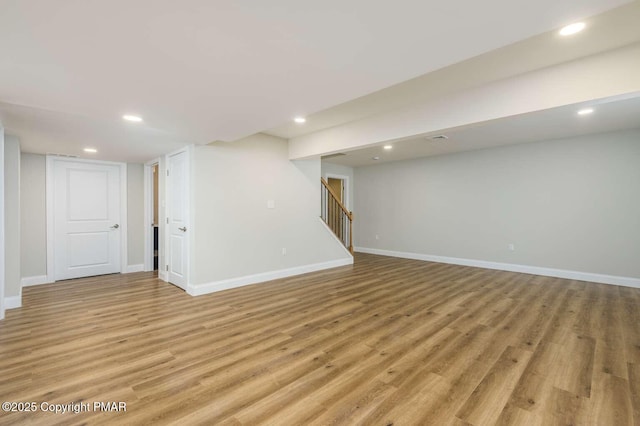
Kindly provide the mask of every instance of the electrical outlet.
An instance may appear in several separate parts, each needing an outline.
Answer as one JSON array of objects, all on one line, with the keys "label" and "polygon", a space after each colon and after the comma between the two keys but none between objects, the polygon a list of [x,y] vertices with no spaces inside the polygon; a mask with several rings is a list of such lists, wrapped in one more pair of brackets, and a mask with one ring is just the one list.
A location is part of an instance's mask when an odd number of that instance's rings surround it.
[{"label": "electrical outlet", "polygon": [[287,253],[287,249],[286,248],[282,248],[282,254],[284,257]]},{"label": "electrical outlet", "polygon": [[509,251],[515,251],[515,245],[513,243],[509,243],[507,247]]},{"label": "electrical outlet", "polygon": [[275,200],[267,200],[267,208],[270,209],[274,209],[275,207]]},{"label": "electrical outlet", "polygon": [[376,240],[379,240],[380,238],[378,234],[376,234],[375,237]]}]

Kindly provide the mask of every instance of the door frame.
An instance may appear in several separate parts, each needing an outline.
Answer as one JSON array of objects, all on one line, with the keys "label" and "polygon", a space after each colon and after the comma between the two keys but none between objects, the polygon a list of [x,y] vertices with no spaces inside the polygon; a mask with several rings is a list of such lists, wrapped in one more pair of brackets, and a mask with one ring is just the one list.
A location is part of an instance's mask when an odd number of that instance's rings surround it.
[{"label": "door frame", "polygon": [[[185,284],[185,291],[189,288],[191,273],[191,248],[192,240],[191,236],[195,230],[194,223],[193,212],[191,208],[192,194],[192,181],[194,150],[194,145],[189,145],[168,153],[164,157],[164,171],[165,175],[164,194],[164,199],[165,203],[164,210],[164,216],[161,222],[162,227],[160,231],[164,230],[165,234],[164,243],[164,252],[166,255],[163,259],[165,265],[159,265],[159,269],[163,267],[164,281],[169,282],[169,274],[166,269],[169,261],[168,257],[170,252],[170,238],[168,230],[166,226],[169,212],[171,211],[171,207],[170,203],[173,201],[169,195],[171,185],[166,181],[170,177],[169,160],[171,156],[184,152],[187,154],[186,174],[185,178],[187,187],[185,208],[186,208],[185,216],[188,220],[186,238],[187,239],[185,253],[186,251]],[[169,171],[169,175],[165,174]]]},{"label": "door frame", "polygon": [[55,272],[54,210],[54,162],[78,162],[90,164],[119,166],[120,171],[120,227],[121,231],[120,246],[120,273],[126,273],[128,265],[128,236],[127,215],[128,211],[127,200],[127,167],[126,163],[118,162],[84,159],[72,157],[53,155],[46,155],[46,233],[47,255],[47,269],[46,267],[47,282],[51,283],[55,282]]},{"label": "door frame", "polygon": [[352,206],[350,204],[350,197],[351,195],[349,190],[350,184],[349,176],[332,173],[325,173],[325,179],[328,183],[328,179],[330,178],[343,180],[344,187],[343,190],[343,203],[348,209],[350,211],[352,210]]},{"label": "door frame", "polygon": [[[153,204],[153,166],[158,165],[158,175],[162,172],[160,165],[160,157],[144,163],[144,254],[144,271],[153,271],[153,252],[151,249],[153,238],[152,228]],[[158,230],[160,234],[164,221],[160,219],[162,210],[160,204],[160,200],[158,200]],[[162,260],[164,247],[159,242],[158,247],[158,258]],[[160,176],[158,176],[158,193],[160,198],[162,188]],[[161,270],[159,261],[158,268],[158,272],[160,276]]]},{"label": "door frame", "polygon": [[0,124],[0,271],[3,271],[0,275],[0,320],[4,319],[5,315],[5,303],[4,299],[5,287],[5,237],[4,232],[5,228],[4,213],[5,209],[4,204],[4,128]]}]

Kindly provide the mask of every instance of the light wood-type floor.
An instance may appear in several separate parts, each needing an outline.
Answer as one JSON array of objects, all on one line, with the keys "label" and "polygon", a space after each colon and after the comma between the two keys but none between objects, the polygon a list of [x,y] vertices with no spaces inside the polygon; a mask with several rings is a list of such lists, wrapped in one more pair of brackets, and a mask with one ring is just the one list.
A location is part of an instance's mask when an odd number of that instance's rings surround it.
[{"label": "light wood-type floor", "polygon": [[23,308],[9,311],[6,320],[0,323],[0,400],[63,403],[78,401],[126,401],[127,413],[48,414],[44,413],[0,413],[0,424],[57,423],[120,424],[312,425],[323,424],[410,425],[625,425],[640,424],[640,289],[635,289],[498,271],[358,254],[355,265],[194,298],[146,273],[106,276],[24,288]]}]

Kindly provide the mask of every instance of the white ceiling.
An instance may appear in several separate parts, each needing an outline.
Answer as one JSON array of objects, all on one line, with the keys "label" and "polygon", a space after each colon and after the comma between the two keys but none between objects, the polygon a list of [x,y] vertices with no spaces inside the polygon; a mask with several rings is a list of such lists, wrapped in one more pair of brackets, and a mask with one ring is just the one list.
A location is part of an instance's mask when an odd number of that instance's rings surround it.
[{"label": "white ceiling", "polygon": [[596,54],[640,42],[640,1],[636,1],[583,20],[587,26],[586,30],[572,37],[561,37],[556,30],[550,31],[437,70],[308,116],[307,124],[301,125],[290,122],[264,132],[276,136],[289,139],[376,115],[378,116],[401,108],[406,109],[433,99],[492,82]]},{"label": "white ceiling", "polygon": [[[481,2],[454,0],[400,0],[395,2],[347,1],[328,0],[312,3],[289,0],[262,2],[243,0],[187,0],[176,2],[151,0],[91,2],[87,1],[0,0],[0,118],[7,131],[20,137],[26,152],[79,154],[88,145],[99,148],[99,158],[129,161],[145,161],[183,144],[235,139],[285,124],[295,115],[308,115],[432,71],[623,4],[629,0],[488,0]],[[136,127],[120,121],[121,114],[141,114],[146,121]]]},{"label": "white ceiling", "polygon": [[96,158],[95,154],[84,153],[83,148],[95,148],[99,150],[97,158],[105,160],[136,162],[145,162],[184,146],[176,135],[147,125],[142,126],[119,119],[103,120],[88,116],[64,113],[36,108],[19,106],[0,102],[0,123],[7,127],[7,133],[20,136],[22,152],[46,154],[61,154],[89,158]]},{"label": "white ceiling", "polygon": [[[400,141],[392,141],[388,143],[392,146],[392,150],[384,150],[384,144],[363,149],[347,152],[343,155],[326,157],[324,161],[352,167],[370,166],[388,162],[489,148],[499,146],[558,139],[620,130],[640,128],[640,93],[614,99],[604,99],[592,102],[539,111],[532,113],[509,117],[469,126],[449,130],[437,133],[446,135],[449,139],[443,141],[430,139],[434,134],[417,136]],[[591,108],[595,111],[589,115],[580,116],[576,112],[585,108]],[[372,159],[379,156],[379,160]]]}]

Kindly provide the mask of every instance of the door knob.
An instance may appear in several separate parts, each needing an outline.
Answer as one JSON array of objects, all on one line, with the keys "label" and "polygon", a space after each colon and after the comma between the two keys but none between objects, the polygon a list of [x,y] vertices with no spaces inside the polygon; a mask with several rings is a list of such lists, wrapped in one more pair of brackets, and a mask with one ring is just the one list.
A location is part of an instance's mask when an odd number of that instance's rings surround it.
[{"label": "door knob", "polygon": [[178,229],[183,232],[186,232],[187,228],[185,227],[179,227]]},{"label": "door knob", "polygon": [[119,228],[119,224],[116,224],[110,227],[112,229],[117,229]]}]

